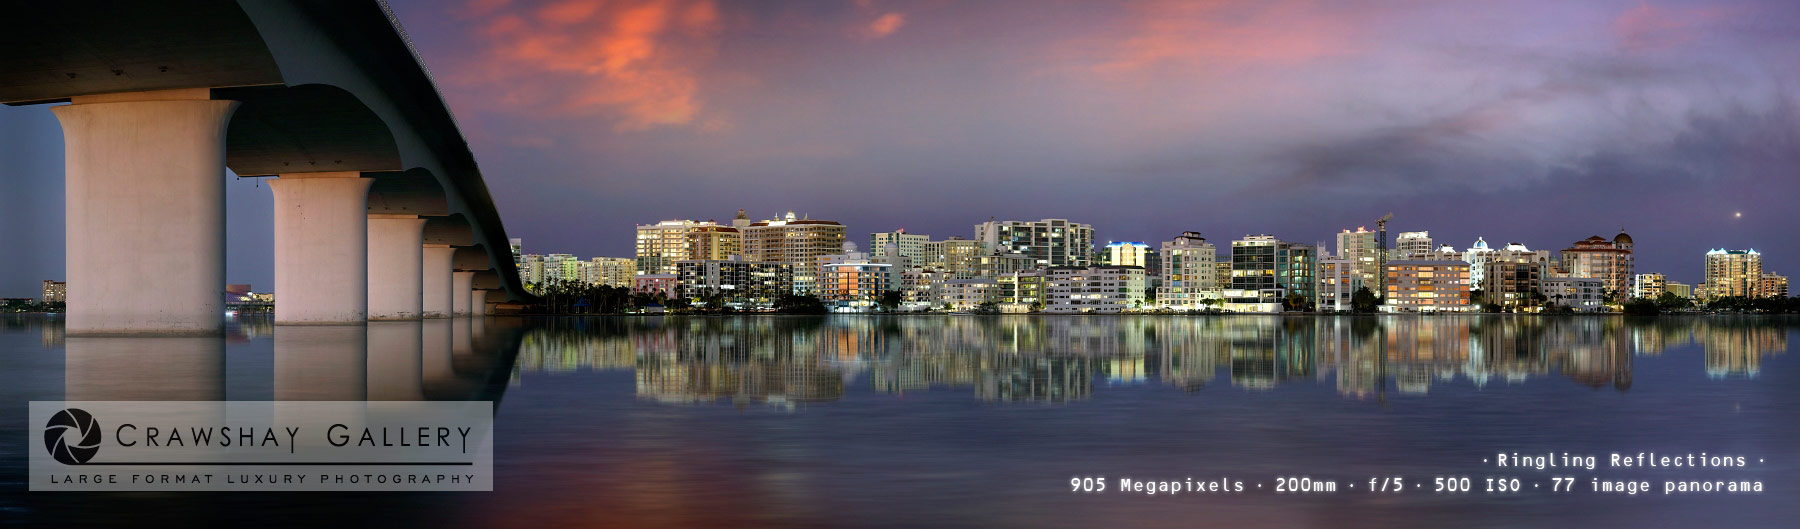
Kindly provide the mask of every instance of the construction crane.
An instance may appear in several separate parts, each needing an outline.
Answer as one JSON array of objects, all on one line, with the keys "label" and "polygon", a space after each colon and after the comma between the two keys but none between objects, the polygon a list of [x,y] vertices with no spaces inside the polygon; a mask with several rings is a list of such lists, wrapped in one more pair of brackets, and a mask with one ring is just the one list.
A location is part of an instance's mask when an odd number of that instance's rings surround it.
[{"label": "construction crane", "polygon": [[1393,213],[1389,212],[1377,220],[1378,232],[1378,267],[1377,296],[1385,296],[1385,292],[1386,265],[1388,253],[1388,246],[1386,242],[1386,223],[1393,218]]}]

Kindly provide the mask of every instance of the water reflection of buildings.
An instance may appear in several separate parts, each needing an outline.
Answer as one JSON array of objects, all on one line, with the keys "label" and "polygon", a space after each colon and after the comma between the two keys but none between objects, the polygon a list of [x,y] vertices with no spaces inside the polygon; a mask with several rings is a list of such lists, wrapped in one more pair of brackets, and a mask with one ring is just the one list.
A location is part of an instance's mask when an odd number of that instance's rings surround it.
[{"label": "water reflection of buildings", "polygon": [[527,372],[634,369],[639,397],[662,402],[695,403],[729,400],[739,403],[791,404],[836,400],[861,376],[878,394],[964,388],[982,401],[1064,403],[1088,398],[1097,386],[1158,382],[1193,393],[1226,376],[1231,387],[1264,391],[1292,383],[1334,383],[1342,395],[1359,398],[1428,394],[1433,386],[1467,379],[1468,384],[1519,383],[1534,377],[1562,377],[1589,387],[1631,388],[1634,357],[1697,345],[1704,350],[1705,368],[1713,376],[1755,375],[1762,356],[1786,351],[1788,320],[1722,317],[1633,319],[1621,317],[1465,316],[1250,317],[933,316],[861,317],[604,318],[562,323],[526,335],[517,366]]}]

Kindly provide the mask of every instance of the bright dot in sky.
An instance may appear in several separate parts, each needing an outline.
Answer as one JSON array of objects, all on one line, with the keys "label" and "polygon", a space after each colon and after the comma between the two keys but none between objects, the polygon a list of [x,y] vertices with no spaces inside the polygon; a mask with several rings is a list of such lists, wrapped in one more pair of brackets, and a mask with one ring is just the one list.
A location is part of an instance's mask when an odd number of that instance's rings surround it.
[{"label": "bright dot in sky", "polygon": [[1734,214],[1734,218],[1740,218],[1742,217],[1742,213],[1741,212],[1737,212]]}]

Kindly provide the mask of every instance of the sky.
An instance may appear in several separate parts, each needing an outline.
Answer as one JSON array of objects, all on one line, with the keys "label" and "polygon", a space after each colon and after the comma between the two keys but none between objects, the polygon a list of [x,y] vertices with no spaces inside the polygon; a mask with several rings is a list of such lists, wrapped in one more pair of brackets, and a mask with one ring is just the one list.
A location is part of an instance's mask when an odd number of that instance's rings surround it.
[{"label": "sky", "polygon": [[[757,221],[792,211],[844,223],[859,245],[875,230],[969,237],[978,221],[1062,218],[1093,224],[1099,241],[1163,241],[1196,230],[1220,246],[1250,233],[1334,246],[1334,234],[1393,212],[1390,232],[1429,230],[1436,241],[1466,248],[1478,237],[1557,251],[1591,235],[1632,234],[1639,270],[1695,284],[1708,248],[1756,248],[1770,271],[1796,273],[1800,242],[1791,229],[1800,173],[1800,2],[1512,1],[1503,2],[1231,0],[1022,1],[392,0],[393,8],[430,68],[470,143],[510,236],[524,238],[525,252],[630,257],[635,225],[677,218],[727,221],[742,207]],[[0,296],[36,296],[40,280],[61,275],[61,135],[47,106],[0,108],[0,228],[0,262]],[[228,280],[271,286],[269,191],[255,180],[228,178]]]}]

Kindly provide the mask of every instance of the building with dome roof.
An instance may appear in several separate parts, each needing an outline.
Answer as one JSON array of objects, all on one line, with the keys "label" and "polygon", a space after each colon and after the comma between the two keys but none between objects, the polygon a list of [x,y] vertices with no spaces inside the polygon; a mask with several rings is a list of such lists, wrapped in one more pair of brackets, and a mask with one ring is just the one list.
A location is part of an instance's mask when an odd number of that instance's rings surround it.
[{"label": "building with dome roof", "polygon": [[1635,278],[1634,267],[1634,243],[1631,237],[1622,230],[1611,241],[1596,235],[1577,242],[1562,252],[1561,261],[1562,276],[1574,278],[1591,278],[1601,280],[1607,291],[1621,298],[1630,292]]}]

